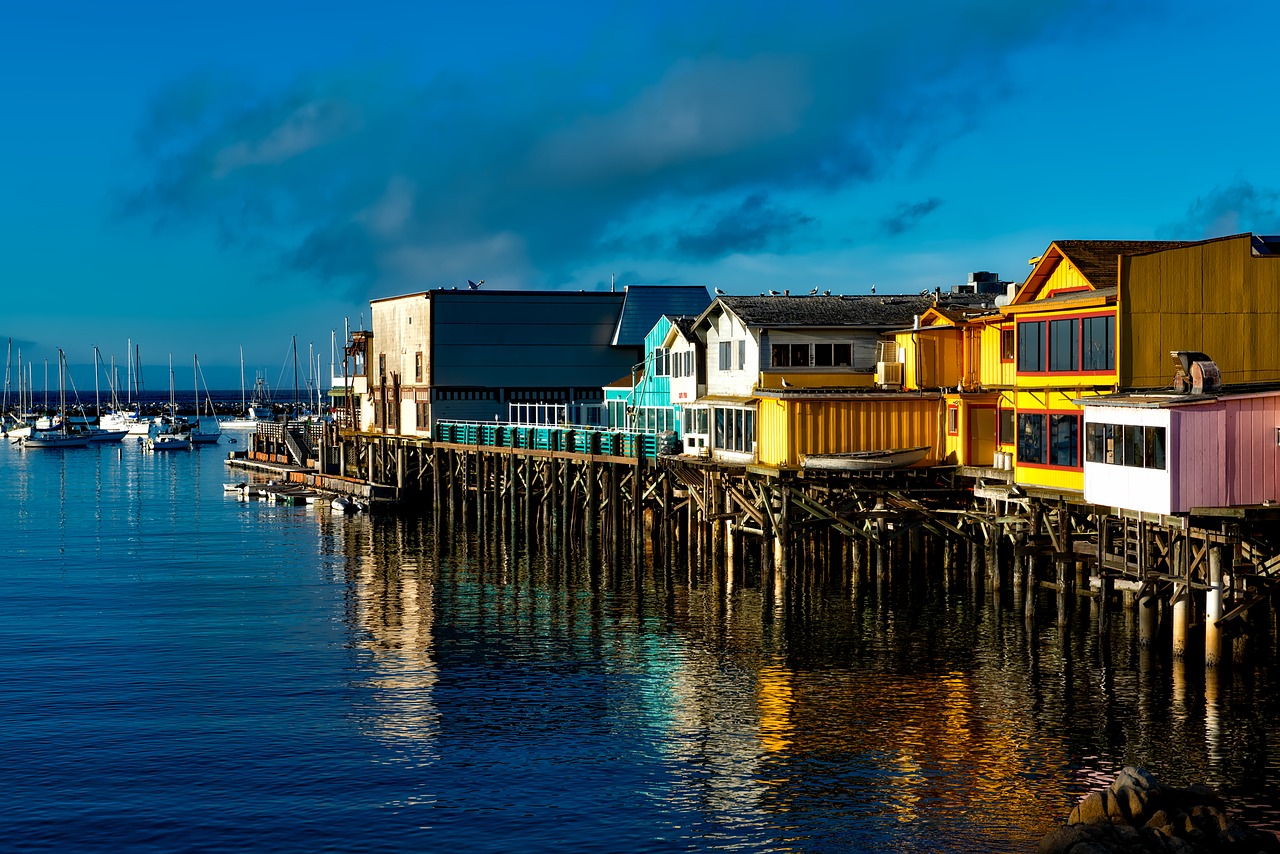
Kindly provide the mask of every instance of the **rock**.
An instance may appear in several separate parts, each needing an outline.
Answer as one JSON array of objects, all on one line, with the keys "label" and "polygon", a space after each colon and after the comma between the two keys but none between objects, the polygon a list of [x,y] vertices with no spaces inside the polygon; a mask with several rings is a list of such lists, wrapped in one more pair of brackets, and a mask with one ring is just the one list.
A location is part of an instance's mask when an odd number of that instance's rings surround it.
[{"label": "rock", "polygon": [[1198,784],[1182,789],[1162,785],[1150,771],[1134,766],[1124,768],[1107,788],[1088,795],[1072,810],[1066,824],[1047,834],[1040,842],[1040,854],[1091,854],[1095,852],[1157,852],[1161,854],[1245,854],[1280,854],[1280,840],[1273,834],[1255,831],[1229,818],[1224,801],[1211,788]]}]

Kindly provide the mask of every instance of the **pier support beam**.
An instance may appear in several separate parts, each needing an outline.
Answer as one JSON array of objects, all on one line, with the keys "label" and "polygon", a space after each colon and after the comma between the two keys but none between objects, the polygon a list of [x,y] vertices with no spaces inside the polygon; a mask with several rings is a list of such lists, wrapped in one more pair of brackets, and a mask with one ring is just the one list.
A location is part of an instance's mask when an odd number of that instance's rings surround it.
[{"label": "pier support beam", "polygon": [[1183,556],[1187,547],[1187,541],[1180,537],[1173,541],[1171,552],[1172,573],[1180,579],[1174,586],[1172,597],[1172,650],[1175,657],[1181,658],[1186,654],[1187,644],[1187,635],[1190,612],[1190,602],[1189,589],[1186,581]]},{"label": "pier support beam", "polygon": [[1205,664],[1207,668],[1216,668],[1221,661],[1222,649],[1222,633],[1218,622],[1222,616],[1222,591],[1223,587],[1222,568],[1222,547],[1215,545],[1210,547],[1208,554],[1209,588],[1206,593],[1205,646]]},{"label": "pier support beam", "polygon": [[1149,647],[1153,645],[1155,639],[1158,622],[1158,600],[1152,592],[1146,591],[1138,600],[1139,645],[1143,647]]}]

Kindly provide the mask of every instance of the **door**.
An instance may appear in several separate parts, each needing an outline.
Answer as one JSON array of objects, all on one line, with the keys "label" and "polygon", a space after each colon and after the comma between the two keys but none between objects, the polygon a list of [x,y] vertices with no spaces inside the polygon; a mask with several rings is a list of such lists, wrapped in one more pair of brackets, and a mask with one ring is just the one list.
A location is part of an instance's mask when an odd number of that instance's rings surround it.
[{"label": "door", "polygon": [[969,407],[969,433],[967,465],[989,467],[993,465],[996,446],[996,412],[995,407]]}]

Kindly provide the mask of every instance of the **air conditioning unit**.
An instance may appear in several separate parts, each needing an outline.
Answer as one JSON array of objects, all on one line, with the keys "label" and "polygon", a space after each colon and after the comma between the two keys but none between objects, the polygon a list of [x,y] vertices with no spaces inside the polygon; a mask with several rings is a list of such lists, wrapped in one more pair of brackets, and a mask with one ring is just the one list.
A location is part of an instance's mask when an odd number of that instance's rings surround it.
[{"label": "air conditioning unit", "polygon": [[876,383],[882,387],[901,387],[903,383],[904,366],[902,362],[893,361],[893,362],[878,361],[876,367]]},{"label": "air conditioning unit", "polygon": [[894,341],[881,340],[877,342],[876,357],[877,363],[894,363],[901,362],[901,357],[898,344]]}]

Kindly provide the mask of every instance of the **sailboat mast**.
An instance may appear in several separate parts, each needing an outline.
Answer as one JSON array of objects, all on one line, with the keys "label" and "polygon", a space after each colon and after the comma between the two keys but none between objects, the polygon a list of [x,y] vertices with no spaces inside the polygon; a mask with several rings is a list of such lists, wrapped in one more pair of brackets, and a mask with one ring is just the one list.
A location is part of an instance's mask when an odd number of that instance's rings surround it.
[{"label": "sailboat mast", "polygon": [[95,418],[100,418],[99,382],[98,374],[100,358],[99,348],[95,345],[94,348],[94,365],[95,387]]},{"label": "sailboat mast", "polygon": [[245,381],[244,368],[243,347],[241,344],[240,349],[240,374],[242,398],[242,413],[247,412],[245,393]]},{"label": "sailboat mast", "polygon": [[[65,398],[64,361],[65,357],[61,348],[58,348],[59,405],[59,415],[61,432],[65,435],[67,432],[67,422],[65,410]],[[46,371],[47,369],[47,359],[46,361]]]},{"label": "sailboat mast", "polygon": [[298,386],[298,374],[297,357],[296,334],[292,338],[293,371],[294,377],[294,415],[296,419],[299,401]]}]

